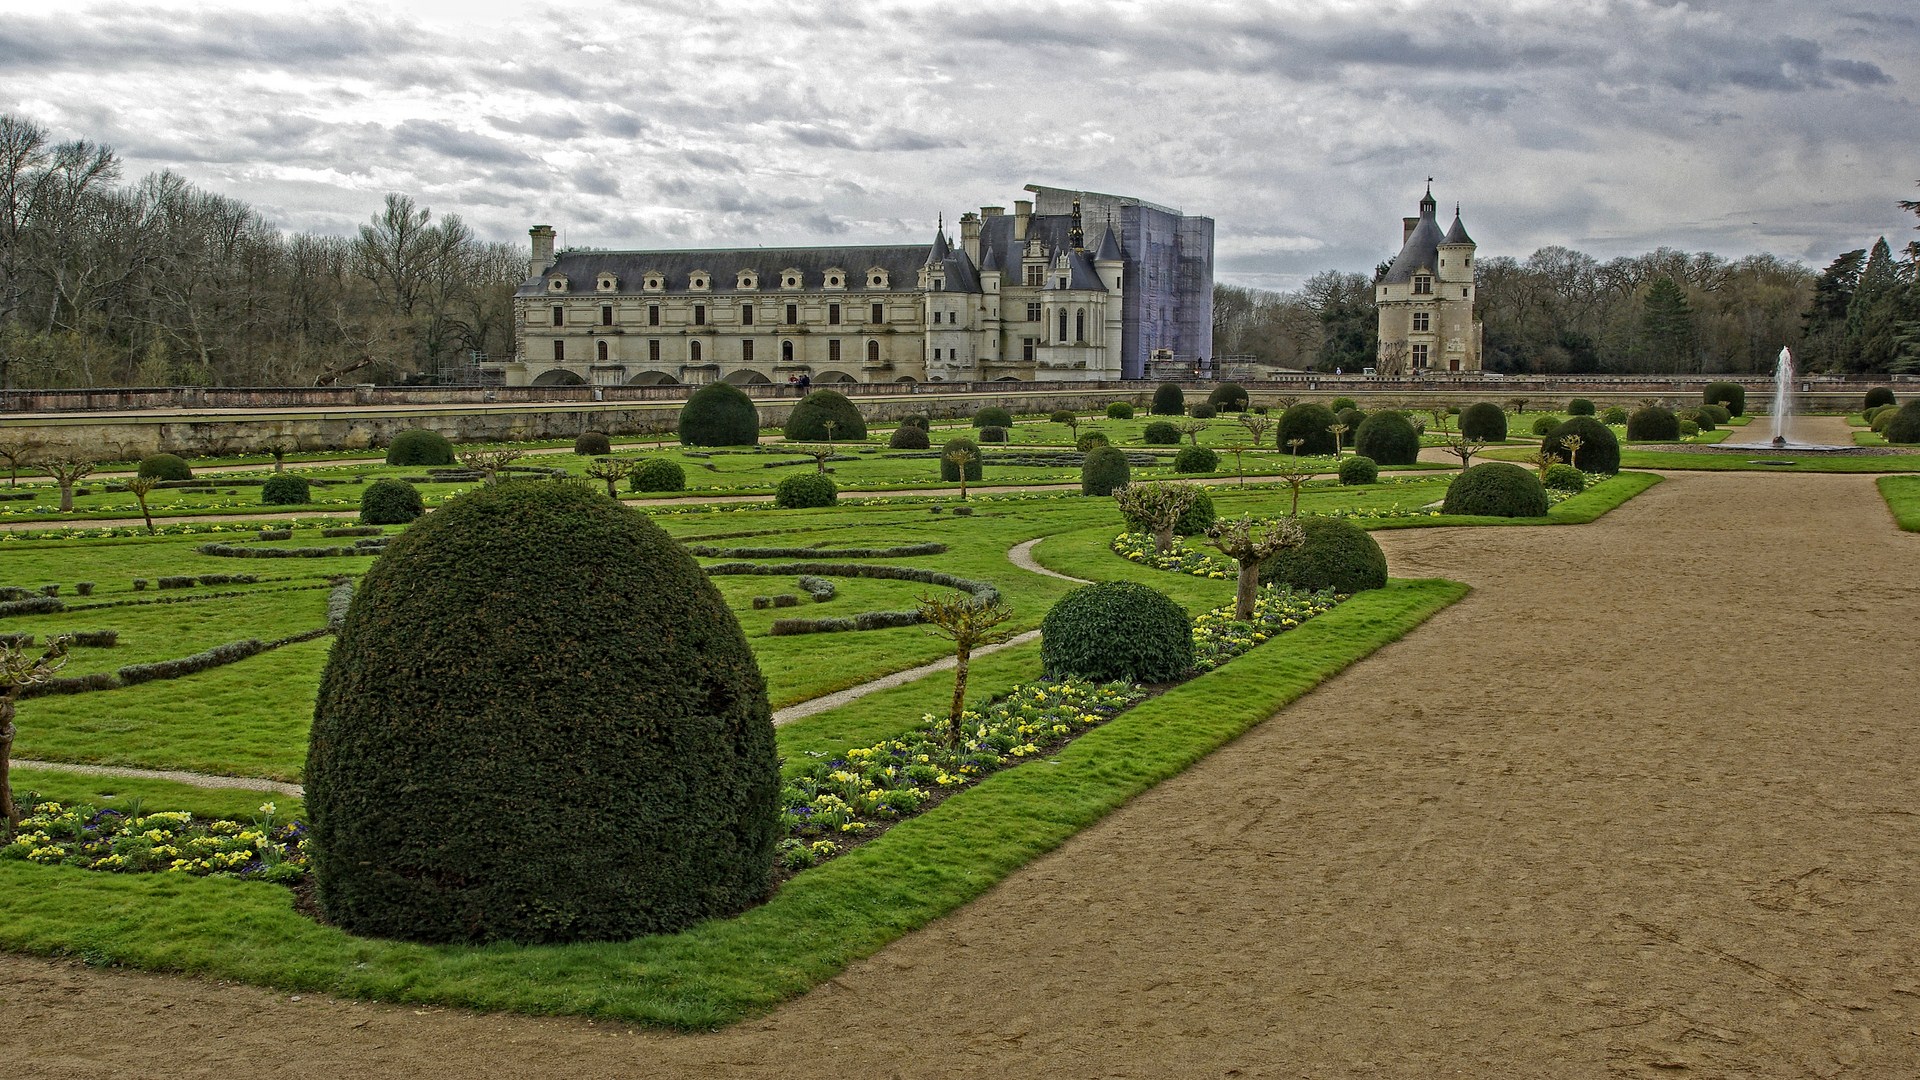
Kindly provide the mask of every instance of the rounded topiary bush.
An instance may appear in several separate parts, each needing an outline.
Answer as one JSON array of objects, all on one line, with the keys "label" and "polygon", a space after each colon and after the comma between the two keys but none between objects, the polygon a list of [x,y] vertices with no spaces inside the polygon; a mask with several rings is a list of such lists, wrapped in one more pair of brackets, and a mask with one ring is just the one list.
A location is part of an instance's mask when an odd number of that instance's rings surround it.
[{"label": "rounded topiary bush", "polygon": [[1700,408],[1691,409],[1679,414],[1683,419],[1692,420],[1699,431],[1710,431],[1716,429],[1716,425],[1711,415],[1704,406]]},{"label": "rounded topiary bush", "polygon": [[1076,440],[1076,449],[1083,453],[1097,447],[1110,445],[1110,441],[1104,433],[1097,431],[1090,431],[1079,435]]},{"label": "rounded topiary bush", "polygon": [[1469,468],[1457,476],[1450,485],[1442,506],[1443,513],[1450,514],[1515,518],[1544,516],[1548,510],[1548,498],[1541,482],[1532,472],[1519,466],[1503,462],[1488,462]]},{"label": "rounded topiary bush", "polygon": [[[1574,416],[1554,428],[1542,440],[1542,453],[1556,454],[1564,462],[1592,474],[1611,475],[1619,471],[1619,441],[1607,426],[1588,416]],[[1568,436],[1576,436],[1582,441],[1577,454],[1570,459],[1565,441]]]},{"label": "rounded topiary bush", "polygon": [[1730,423],[1732,416],[1729,410],[1722,406],[1710,404],[1699,406],[1698,413],[1716,425],[1726,425]]},{"label": "rounded topiary bush", "polygon": [[[1205,533],[1217,518],[1215,504],[1207,490],[1196,485],[1194,500],[1176,523],[1173,530],[1178,536],[1195,536]],[[1129,532],[1150,532],[1150,526],[1144,521],[1128,516],[1125,521]]]},{"label": "rounded topiary bush", "polygon": [[1197,419],[1212,419],[1218,415],[1218,408],[1208,403],[1197,403],[1189,409],[1189,415]]},{"label": "rounded topiary bush", "polygon": [[1261,582],[1310,592],[1328,589],[1349,594],[1384,587],[1388,576],[1387,560],[1379,544],[1361,527],[1342,519],[1308,515],[1297,519],[1306,540],[1302,546],[1283,550],[1264,559],[1260,566]]},{"label": "rounded topiary bush", "polygon": [[[830,389],[817,389],[795,404],[782,432],[789,441],[807,442],[864,440],[867,435],[865,422],[857,407],[844,395]],[[834,425],[830,436],[827,425],[830,421]]]},{"label": "rounded topiary bush", "polygon": [[734,615],[690,555],[648,519],[577,484],[515,484],[485,487],[461,496],[393,542],[360,581],[320,682],[304,777],[318,901],[328,920],[352,933],[441,942],[615,940],[671,931],[747,908],[767,895],[779,825],[779,772],[764,680]]},{"label": "rounded topiary bush", "polygon": [[1218,410],[1233,412],[1245,411],[1249,401],[1248,392],[1237,383],[1227,382],[1215,387],[1208,395],[1208,403]]},{"label": "rounded topiary bush", "polygon": [[1135,414],[1134,406],[1127,402],[1113,402],[1106,407],[1106,417],[1113,419],[1132,419]]},{"label": "rounded topiary bush", "polygon": [[979,429],[979,442],[984,443],[995,443],[1004,444],[1009,441],[1009,428],[996,426],[990,426]]},{"label": "rounded topiary bush", "polygon": [[577,436],[574,445],[574,453],[579,456],[588,457],[606,456],[611,453],[610,439],[605,433],[596,431],[586,431]]},{"label": "rounded topiary bush", "polygon": [[1050,421],[1054,423],[1067,424],[1078,423],[1078,414],[1068,410],[1059,410],[1051,413],[1050,417]]},{"label": "rounded topiary bush", "polygon": [[678,418],[678,434],[681,444],[689,446],[721,446],[754,445],[758,443],[759,429],[757,409],[750,397],[738,387],[726,382],[715,382],[701,388],[690,395]]},{"label": "rounded topiary bush", "polygon": [[1355,444],[1359,427],[1365,422],[1368,414],[1358,408],[1349,406],[1334,411],[1337,422],[1346,426],[1347,430],[1341,436],[1342,446],[1351,447]]},{"label": "rounded topiary bush", "polygon": [[1899,444],[1920,443],[1920,399],[1915,399],[1902,406],[1888,418],[1880,431],[1888,443]]},{"label": "rounded topiary bush", "polygon": [[155,479],[163,481],[184,481],[192,478],[192,471],[187,461],[178,455],[162,453],[149,456],[139,462],[137,473],[138,477]]},{"label": "rounded topiary bush", "polygon": [[1341,396],[1334,399],[1329,404],[1329,408],[1337,414],[1350,409],[1358,409],[1357,402],[1352,398]]},{"label": "rounded topiary bush", "polygon": [[386,457],[387,465],[404,466],[444,466],[454,464],[454,452],[451,444],[441,433],[423,429],[410,429],[396,434],[389,445]]},{"label": "rounded topiary bush", "polygon": [[929,430],[915,426],[904,424],[894,430],[889,439],[889,447],[893,449],[916,450],[925,450],[931,448]]},{"label": "rounded topiary bush", "polygon": [[267,478],[261,489],[261,502],[265,505],[295,505],[304,504],[310,501],[310,485],[306,478],[292,474],[280,473]]},{"label": "rounded topiary bush", "polygon": [[1568,404],[1567,411],[1570,416],[1593,416],[1597,409],[1591,400],[1580,398],[1574,398]]},{"label": "rounded topiary bush", "polygon": [[629,490],[641,492],[683,491],[686,487],[685,471],[677,461],[663,457],[650,457],[636,463],[629,475]]},{"label": "rounded topiary bush", "polygon": [[1013,417],[1009,410],[996,406],[988,406],[977,410],[972,419],[972,427],[977,428],[995,427],[1004,428],[1010,428],[1013,424]]},{"label": "rounded topiary bush", "polygon": [[1174,471],[1181,473],[1208,473],[1216,471],[1219,466],[1219,455],[1210,448],[1198,446],[1188,446],[1182,448],[1174,457]]},{"label": "rounded topiary bush", "polygon": [[1746,393],[1745,387],[1738,383],[1727,381],[1717,381],[1708,384],[1704,389],[1702,399],[1704,403],[1723,407],[1733,416],[1744,416]]},{"label": "rounded topiary bush", "polygon": [[1610,406],[1597,414],[1601,422],[1611,425],[1626,425],[1630,414],[1623,408],[1618,406]]},{"label": "rounded topiary bush", "polygon": [[1885,427],[1898,415],[1899,406],[1879,406],[1869,419],[1869,426],[1872,431],[1884,434]]},{"label": "rounded topiary bush", "polygon": [[1125,454],[1117,448],[1110,446],[1099,446],[1087,451],[1082,467],[1082,491],[1084,495],[1103,497],[1108,496],[1116,489],[1128,483],[1130,478],[1130,470]]},{"label": "rounded topiary bush", "polygon": [[1364,455],[1356,454],[1343,458],[1338,471],[1339,481],[1342,485],[1355,486],[1376,483],[1378,479],[1378,464],[1372,459]]},{"label": "rounded topiary bush", "polygon": [[[1296,403],[1284,411],[1276,424],[1276,446],[1280,451],[1302,455],[1332,455],[1336,449],[1335,437],[1330,427],[1337,421],[1332,411],[1324,405],[1311,402]],[[1296,439],[1302,440],[1297,449],[1289,444]]]},{"label": "rounded topiary bush", "polygon": [[930,431],[931,421],[928,416],[920,414],[911,414],[900,419],[899,424],[903,426],[915,426],[924,431]]},{"label": "rounded topiary bush", "polygon": [[424,513],[424,505],[421,495],[413,485],[403,480],[389,477],[377,480],[367,486],[361,495],[360,503],[359,522],[364,525],[406,524],[413,521]]},{"label": "rounded topiary bush", "polygon": [[1544,484],[1547,489],[1578,493],[1586,488],[1588,481],[1586,474],[1570,465],[1556,463],[1545,469]]},{"label": "rounded topiary bush", "polygon": [[1695,420],[1689,419],[1682,419],[1678,421],[1679,435],[1683,438],[1690,438],[1699,434],[1701,429],[1699,424]]},{"label": "rounded topiary bush", "polygon": [[956,437],[947,441],[941,448],[940,475],[944,482],[957,483],[962,479],[962,468],[950,458],[957,451],[968,451],[972,456],[965,463],[964,477],[968,482],[977,481],[982,478],[983,466],[979,445],[972,439],[964,437]]},{"label": "rounded topiary bush", "polygon": [[1382,410],[1371,414],[1365,419],[1356,432],[1355,449],[1357,453],[1371,459],[1378,465],[1409,465],[1417,462],[1420,445],[1420,438],[1411,421],[1398,411]]},{"label": "rounded topiary bush", "polygon": [[1478,402],[1467,407],[1460,415],[1459,429],[1466,438],[1498,443],[1506,440],[1508,425],[1506,413],[1499,405],[1488,402]]},{"label": "rounded topiary bush", "polygon": [[1536,436],[1547,436],[1562,422],[1557,415],[1545,414],[1536,417],[1531,423],[1530,430]]},{"label": "rounded topiary bush", "polygon": [[1143,433],[1143,440],[1150,445],[1176,445],[1182,440],[1182,435],[1178,427],[1168,421],[1155,421],[1147,424]]},{"label": "rounded topiary bush", "polygon": [[1674,412],[1658,406],[1648,406],[1635,411],[1628,419],[1626,427],[1629,439],[1641,441],[1671,441],[1679,437],[1679,420]]},{"label": "rounded topiary bush", "polygon": [[774,505],[778,508],[797,509],[830,506],[837,503],[837,487],[832,478],[820,473],[805,473],[785,477],[775,486]]},{"label": "rounded topiary bush", "polygon": [[1136,582],[1114,581],[1085,586],[1068,593],[1049,610],[1041,626],[1043,670],[1048,677],[1080,676],[1098,681],[1122,680],[1139,683],[1161,683],[1177,679],[1193,664],[1192,622],[1187,612],[1164,594]]},{"label": "rounded topiary bush", "polygon": [[1183,415],[1185,411],[1184,393],[1178,384],[1170,382],[1163,382],[1156,388],[1149,411],[1153,415]]},{"label": "rounded topiary bush", "polygon": [[1880,406],[1896,404],[1896,398],[1892,389],[1884,386],[1877,386],[1869,389],[1866,393],[1864,399],[1863,410],[1870,410]]}]

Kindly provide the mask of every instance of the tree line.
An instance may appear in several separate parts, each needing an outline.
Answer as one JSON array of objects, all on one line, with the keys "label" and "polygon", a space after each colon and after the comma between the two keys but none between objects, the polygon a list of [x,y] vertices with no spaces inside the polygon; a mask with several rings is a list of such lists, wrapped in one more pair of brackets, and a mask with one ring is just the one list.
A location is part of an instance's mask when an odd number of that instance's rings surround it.
[{"label": "tree line", "polygon": [[165,170],[124,185],[114,150],[86,140],[57,141],[40,124],[0,114],[0,387],[215,385],[303,385],[336,381],[392,382],[422,373],[434,377],[470,363],[476,353],[504,357],[513,349],[512,291],[526,273],[525,253],[509,245],[478,240],[456,214],[437,217],[405,195],[389,194],[381,211],[352,238],[280,231],[241,201],[206,191]]}]

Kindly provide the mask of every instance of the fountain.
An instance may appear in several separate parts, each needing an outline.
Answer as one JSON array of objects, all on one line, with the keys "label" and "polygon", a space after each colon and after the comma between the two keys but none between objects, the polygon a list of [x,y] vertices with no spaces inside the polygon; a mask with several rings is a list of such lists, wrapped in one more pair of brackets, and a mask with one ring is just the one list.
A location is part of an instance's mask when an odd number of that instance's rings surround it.
[{"label": "fountain", "polygon": [[1791,384],[1794,372],[1793,358],[1789,348],[1783,347],[1780,351],[1776,368],[1772,418],[1772,434],[1771,445],[1775,448],[1786,448],[1792,407]]}]

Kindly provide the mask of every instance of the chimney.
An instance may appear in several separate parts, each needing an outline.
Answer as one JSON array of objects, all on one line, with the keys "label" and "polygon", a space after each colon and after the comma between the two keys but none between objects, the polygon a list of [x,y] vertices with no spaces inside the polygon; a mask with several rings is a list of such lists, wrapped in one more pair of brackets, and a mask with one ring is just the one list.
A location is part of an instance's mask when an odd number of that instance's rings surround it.
[{"label": "chimney", "polygon": [[1027,240],[1028,224],[1032,215],[1033,203],[1029,200],[1016,200],[1014,204],[1015,209],[1014,240],[1023,241]]},{"label": "chimney", "polygon": [[539,277],[555,263],[555,230],[549,225],[536,225],[529,230],[531,241],[531,256],[529,266],[529,277]]},{"label": "chimney", "polygon": [[961,232],[961,246],[969,259],[977,268],[981,255],[981,220],[976,214],[969,212],[964,214],[960,220]]},{"label": "chimney", "polygon": [[1004,207],[998,206],[983,206],[980,211],[982,218],[992,218],[1003,216],[1005,212]]},{"label": "chimney", "polygon": [[1416,217],[1403,217],[1403,237],[1402,242],[1404,246],[1417,226],[1420,219]]}]

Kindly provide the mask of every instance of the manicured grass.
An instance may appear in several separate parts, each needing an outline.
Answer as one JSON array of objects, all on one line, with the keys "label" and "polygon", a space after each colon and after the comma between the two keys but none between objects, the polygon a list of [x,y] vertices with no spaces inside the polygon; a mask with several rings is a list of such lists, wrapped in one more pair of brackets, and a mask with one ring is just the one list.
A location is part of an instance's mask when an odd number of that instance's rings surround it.
[{"label": "manicured grass", "polygon": [[733,919],[710,921],[686,932],[625,942],[551,946],[436,947],[354,938],[294,913],[290,892],[270,885],[228,879],[94,873],[11,861],[0,864],[0,945],[21,951],[79,956],[91,963],[184,971],[284,988],[382,999],[523,1012],[584,1014],[690,1030],[730,1023],[804,991],[904,934],[946,914],[1151,786],[1185,769],[1357,659],[1401,636],[1467,591],[1456,582],[1399,581],[1359,597],[1250,654],[1130,711],[1049,758],[1002,772],[832,862],[792,879],[767,903]]},{"label": "manicured grass", "polygon": [[11,776],[16,793],[31,792],[42,800],[90,804],[98,808],[124,810],[137,803],[143,811],[183,811],[206,817],[251,820],[264,802],[273,802],[280,817],[305,817],[304,800],[285,795],[235,788],[209,788],[172,781],[88,775],[64,770],[15,768]]},{"label": "manicured grass", "polygon": [[[1749,452],[1738,451],[1705,453],[1651,451],[1622,448],[1621,468],[1697,471],[1750,471],[1775,472],[1856,473],[1920,472],[1920,455],[1881,455],[1857,457],[1774,451],[1764,446],[1753,446]],[[1492,460],[1522,461],[1526,454],[1496,448],[1484,455]],[[1793,461],[1792,465],[1766,465],[1754,463],[1763,460]]]},{"label": "manicured grass", "polygon": [[1895,520],[1903,531],[1920,532],[1920,477],[1882,477],[1876,481],[1877,486]]},{"label": "manicured grass", "polygon": [[1435,514],[1429,517],[1405,519],[1362,519],[1357,522],[1370,530],[1451,526],[1572,525],[1590,523],[1658,483],[1662,478],[1652,473],[1622,472],[1551,508],[1545,517],[1507,518],[1464,515]]}]

